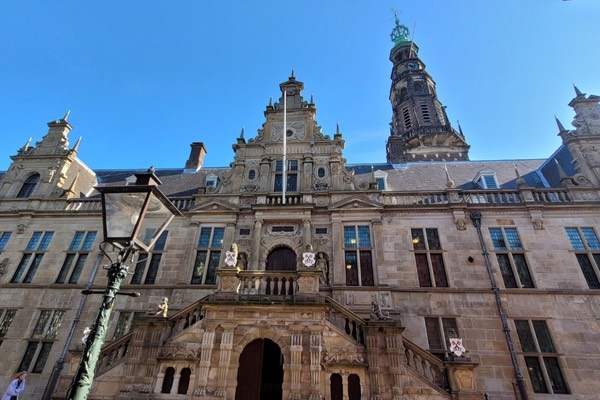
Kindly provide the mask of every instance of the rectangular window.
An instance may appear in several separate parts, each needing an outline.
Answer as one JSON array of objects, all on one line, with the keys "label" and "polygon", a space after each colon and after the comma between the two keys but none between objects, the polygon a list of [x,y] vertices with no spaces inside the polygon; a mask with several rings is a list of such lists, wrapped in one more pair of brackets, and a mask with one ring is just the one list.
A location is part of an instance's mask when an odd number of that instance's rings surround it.
[{"label": "rectangular window", "polygon": [[123,311],[119,313],[119,317],[116,324],[112,339],[116,339],[124,335],[130,331],[132,324],[134,320],[139,318],[146,314],[142,312],[133,312]]},{"label": "rectangular window", "polygon": [[565,394],[569,393],[560,368],[559,361],[549,330],[545,321],[541,320],[515,320],[514,322],[521,347],[533,389],[535,393],[544,393]]},{"label": "rectangular window", "polygon": [[0,235],[0,253],[3,251],[10,238],[12,232],[1,232]]},{"label": "rectangular window", "polygon": [[58,276],[55,282],[61,284],[66,282],[68,276],[68,283],[72,284],[76,284],[80,276],[91,249],[97,233],[96,231],[77,231],[73,238]]},{"label": "rectangular window", "polygon": [[517,228],[490,228],[489,231],[496,255],[501,274],[506,288],[531,288],[535,287],[525,256],[525,252],[517,232]]},{"label": "rectangular window", "polygon": [[374,286],[372,248],[370,230],[370,226],[362,226],[344,226],[344,243],[346,276],[346,286]]},{"label": "rectangular window", "polygon": [[377,177],[375,178],[377,185],[377,189],[380,190],[385,190],[385,178],[381,177]]},{"label": "rectangular window", "polygon": [[439,238],[438,230],[434,228],[418,229],[411,229],[411,235],[415,257],[419,283],[420,287],[448,287],[448,283],[442,252],[441,242]]},{"label": "rectangular window", "polygon": [[166,242],[168,234],[168,231],[165,230],[158,238],[155,243],[151,253],[147,253],[143,252],[139,253],[134,273],[131,279],[131,284],[153,284],[155,283]]},{"label": "rectangular window", "polygon": [[40,264],[44,254],[47,250],[53,236],[54,232],[45,232],[37,231],[33,233],[19,264],[18,265],[10,281],[12,283],[19,283],[24,273],[26,274],[22,281],[24,283],[31,283],[34,276]]},{"label": "rectangular window", "polygon": [[218,227],[203,227],[200,231],[200,236],[198,242],[196,257],[193,270],[191,284],[204,284],[211,285],[216,284],[216,271],[218,267],[220,259],[224,233],[224,228]]},{"label": "rectangular window", "polygon": [[600,289],[599,271],[600,265],[600,242],[593,228],[589,227],[575,228],[577,227],[567,227],[565,229],[575,255],[589,288],[592,289]]},{"label": "rectangular window", "polygon": [[[297,191],[297,182],[298,160],[289,160],[287,170],[287,178],[286,191]],[[276,161],[276,171],[274,185],[274,192],[283,192],[283,161]]]},{"label": "rectangular window", "polygon": [[16,310],[6,310],[0,309],[0,345],[2,342],[2,338],[4,338],[13,320],[16,313]]},{"label": "rectangular window", "polygon": [[458,337],[458,330],[456,320],[455,318],[431,317],[426,317],[425,322],[429,347],[429,351],[437,357],[444,361],[448,352],[449,344],[449,339],[452,337]]},{"label": "rectangular window", "polygon": [[22,359],[18,369],[19,371],[28,370],[34,373],[42,373],[53,344],[56,340],[56,338],[64,317],[64,311],[60,310],[42,310],[31,334],[26,351]]}]

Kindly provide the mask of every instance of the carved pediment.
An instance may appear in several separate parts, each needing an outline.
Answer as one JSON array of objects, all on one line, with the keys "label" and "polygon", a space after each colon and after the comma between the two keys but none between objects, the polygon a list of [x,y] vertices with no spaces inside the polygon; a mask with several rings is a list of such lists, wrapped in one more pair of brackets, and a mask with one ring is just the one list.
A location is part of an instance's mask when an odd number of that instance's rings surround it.
[{"label": "carved pediment", "polygon": [[343,209],[347,211],[352,209],[361,210],[379,210],[383,208],[382,204],[378,202],[365,197],[359,196],[351,196],[341,200],[334,203],[330,206],[330,210]]},{"label": "carved pediment", "polygon": [[236,205],[220,200],[214,200],[212,199],[207,201],[196,203],[194,207],[189,211],[193,212],[197,211],[212,212],[222,212],[226,211],[227,212],[231,211],[236,212],[238,211],[238,207]]}]

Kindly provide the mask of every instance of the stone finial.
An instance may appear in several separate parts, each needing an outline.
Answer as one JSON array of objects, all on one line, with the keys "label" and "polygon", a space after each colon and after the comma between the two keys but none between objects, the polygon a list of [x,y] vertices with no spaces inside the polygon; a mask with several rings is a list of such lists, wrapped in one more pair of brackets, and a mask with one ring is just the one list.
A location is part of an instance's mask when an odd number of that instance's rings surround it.
[{"label": "stone finial", "polygon": [[516,183],[518,187],[521,187],[525,185],[525,181],[520,175],[519,171],[518,171],[516,163],[514,163],[513,166],[515,171],[516,177]]},{"label": "stone finial", "polygon": [[80,136],[71,150],[73,152],[77,153],[78,151],[78,149],[80,145],[81,139],[82,141],[82,136]]},{"label": "stone finial", "polygon": [[556,115],[555,116],[555,120],[559,130],[559,132],[563,132],[567,131],[564,127],[560,120],[558,119]]},{"label": "stone finial", "polygon": [[455,186],[455,182],[450,178],[446,163],[445,165],[444,163],[444,167],[446,178],[446,187],[449,188],[449,189],[454,187]]}]

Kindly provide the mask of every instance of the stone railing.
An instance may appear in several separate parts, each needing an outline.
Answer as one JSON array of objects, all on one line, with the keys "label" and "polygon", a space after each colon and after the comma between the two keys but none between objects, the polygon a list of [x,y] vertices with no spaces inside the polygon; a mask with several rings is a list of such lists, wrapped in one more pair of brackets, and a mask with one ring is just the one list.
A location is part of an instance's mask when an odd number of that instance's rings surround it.
[{"label": "stone railing", "polygon": [[408,339],[403,336],[403,342],[405,350],[405,357],[406,367],[409,368],[428,382],[444,391],[449,391],[450,387],[447,370],[444,362],[430,353],[420,347]]},{"label": "stone railing", "polygon": [[327,296],[324,300],[332,306],[329,310],[326,319],[340,330],[353,339],[364,344],[364,327],[366,323],[361,317],[351,311],[335,300]]},{"label": "stone railing", "polygon": [[287,300],[293,298],[299,300],[308,300],[312,298],[316,298],[319,292],[319,278],[322,274],[321,270],[313,269],[289,271],[245,270],[239,270],[231,268],[217,270],[219,277],[219,286],[214,295],[218,298],[227,298],[232,300],[249,299],[259,300],[268,298],[270,300]]},{"label": "stone railing", "polygon": [[129,347],[133,338],[133,332],[129,332],[105,346],[101,350],[96,367],[98,376],[99,375],[112,368],[117,364],[125,360]]},{"label": "stone railing", "polygon": [[168,319],[171,324],[173,330],[171,336],[187,329],[204,318],[204,311],[201,302],[196,302],[179,311]]},{"label": "stone railing", "polygon": [[474,191],[470,190],[464,191],[452,189],[445,192],[430,192],[384,193],[381,198],[381,202],[387,205],[412,206],[440,205],[451,204],[475,204],[480,205],[491,204],[495,205],[502,204],[547,203],[567,203],[577,201],[595,201],[600,200],[600,196],[596,191],[583,188],[573,189],[544,189],[522,188],[518,190],[478,190]]},{"label": "stone railing", "polygon": [[[65,211],[101,211],[102,207],[100,198],[87,198],[83,199],[70,199],[66,201]],[[172,202],[178,209],[182,211],[186,211],[192,208],[194,204],[194,197],[185,197],[183,198],[169,198]]]},{"label": "stone railing", "polygon": [[290,296],[294,295],[297,291],[296,287],[297,283],[297,272],[261,271],[241,271],[238,275],[240,282],[240,286],[238,292],[241,296],[248,295],[269,295]]},{"label": "stone railing", "polygon": [[[302,204],[303,200],[302,202],[303,196],[301,195],[286,195],[285,198],[285,205],[289,205]],[[266,197],[266,204],[271,205],[284,205],[283,203],[283,199],[281,195],[271,195]]]},{"label": "stone railing", "polygon": [[[388,206],[436,206],[452,204],[459,204],[483,206],[487,204],[494,205],[502,204],[506,205],[525,204],[570,204],[581,202],[600,201],[600,192],[597,188],[589,187],[571,187],[562,189],[550,189],[523,187],[518,189],[463,190],[457,189],[450,189],[442,191],[396,192],[384,192],[372,199]],[[92,198],[54,199],[42,198],[14,199],[0,199],[0,211],[18,211],[22,210],[37,211],[62,211],[97,212],[101,211],[101,203],[98,197]],[[269,194],[261,194],[246,199],[246,204],[269,205],[276,206],[310,204],[314,201],[311,192],[300,195],[296,194],[286,195],[286,204],[284,205],[281,195]],[[186,211],[192,210],[196,201],[192,195],[187,197],[170,197],[170,199],[179,210]],[[326,201],[333,203],[346,198],[353,193],[337,192]]]}]

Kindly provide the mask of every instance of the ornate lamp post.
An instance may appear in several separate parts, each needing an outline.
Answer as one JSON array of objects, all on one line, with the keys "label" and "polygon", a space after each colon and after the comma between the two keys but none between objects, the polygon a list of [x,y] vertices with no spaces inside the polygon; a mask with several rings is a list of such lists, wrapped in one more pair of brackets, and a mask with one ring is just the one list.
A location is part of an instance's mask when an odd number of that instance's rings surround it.
[{"label": "ornate lamp post", "polygon": [[67,396],[68,400],[86,400],[92,383],[96,365],[105,337],[115,298],[118,293],[122,281],[128,273],[128,263],[139,250],[148,251],[157,239],[176,215],[181,215],[178,210],[158,188],[160,182],[153,172],[136,175],[137,180],[134,185],[97,187],[102,196],[104,240],[99,248],[106,254],[103,247],[108,244],[116,247],[119,251],[117,258],[108,269],[108,283],[103,295],[103,300],[95,323],[92,327],[87,338],[79,367]]}]

